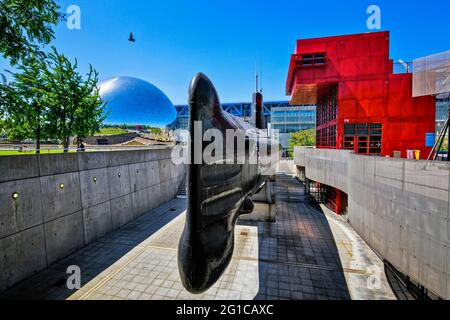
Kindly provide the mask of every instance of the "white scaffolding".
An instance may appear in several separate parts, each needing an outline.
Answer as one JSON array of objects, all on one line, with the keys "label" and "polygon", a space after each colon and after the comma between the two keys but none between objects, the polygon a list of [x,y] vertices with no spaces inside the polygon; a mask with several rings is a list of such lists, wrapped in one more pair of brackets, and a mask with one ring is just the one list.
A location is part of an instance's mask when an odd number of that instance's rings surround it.
[{"label": "white scaffolding", "polygon": [[413,97],[416,97],[430,95],[436,95],[450,92],[450,50],[448,51],[416,59],[413,62]]}]

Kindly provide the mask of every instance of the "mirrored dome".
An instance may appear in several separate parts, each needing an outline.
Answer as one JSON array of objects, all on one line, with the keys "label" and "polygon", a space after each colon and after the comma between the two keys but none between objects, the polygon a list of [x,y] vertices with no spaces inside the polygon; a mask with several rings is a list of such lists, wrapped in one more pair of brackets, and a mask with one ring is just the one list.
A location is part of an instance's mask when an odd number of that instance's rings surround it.
[{"label": "mirrored dome", "polygon": [[108,102],[106,110],[110,112],[104,124],[115,125],[119,125],[123,124],[132,125],[146,125],[156,127],[164,127],[173,122],[176,118],[176,112],[174,107],[170,100],[162,91],[152,84],[138,78],[120,76],[102,81],[99,85],[101,99]]}]

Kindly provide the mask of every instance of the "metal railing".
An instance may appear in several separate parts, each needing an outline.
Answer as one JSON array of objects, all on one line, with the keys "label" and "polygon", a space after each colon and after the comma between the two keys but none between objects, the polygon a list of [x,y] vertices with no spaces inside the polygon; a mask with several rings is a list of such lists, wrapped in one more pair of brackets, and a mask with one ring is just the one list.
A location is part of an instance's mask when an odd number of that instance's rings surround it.
[{"label": "metal railing", "polygon": [[[162,149],[169,147],[171,145],[165,144],[154,144],[156,145],[144,146],[87,146],[83,149],[72,146],[68,148],[67,152],[71,153],[82,152],[94,152],[117,151],[147,150]],[[0,156],[2,151],[9,152],[14,152],[20,155],[34,154],[38,153],[35,145],[4,144],[6,145],[0,145]],[[64,153],[64,148],[61,146],[55,145],[45,145],[40,148],[40,154]]]}]

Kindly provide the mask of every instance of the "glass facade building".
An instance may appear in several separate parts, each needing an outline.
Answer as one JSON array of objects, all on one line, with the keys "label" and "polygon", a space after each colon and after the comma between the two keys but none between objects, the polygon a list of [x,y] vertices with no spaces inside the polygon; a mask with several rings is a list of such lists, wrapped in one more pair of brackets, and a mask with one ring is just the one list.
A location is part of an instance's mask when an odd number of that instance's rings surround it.
[{"label": "glass facade building", "polygon": [[[290,138],[290,134],[299,131],[315,128],[316,120],[316,107],[309,105],[289,105],[289,101],[274,101],[270,102],[264,102],[263,108],[264,112],[265,123],[271,125],[271,128],[279,131],[280,142],[283,149],[283,156],[287,156],[288,144]],[[229,113],[242,118],[246,121],[250,121],[251,117],[252,103],[227,103],[222,105],[222,109]],[[188,128],[189,108],[187,105],[174,105],[177,112],[177,119],[168,127],[173,130]]]},{"label": "glass facade building", "polygon": [[296,132],[315,128],[316,124],[316,106],[286,106],[284,107],[272,108],[270,120],[272,129],[279,131],[280,142],[283,149],[283,155],[284,157],[288,156],[288,149],[290,134]]},{"label": "glass facade building", "polygon": [[450,102],[450,93],[445,93],[447,94],[440,94],[436,96],[436,139],[444,126],[449,114]]},{"label": "glass facade building", "polygon": [[429,95],[435,96],[436,104],[436,139],[444,126],[449,114],[450,102],[450,50],[413,60],[413,97],[419,97]]}]

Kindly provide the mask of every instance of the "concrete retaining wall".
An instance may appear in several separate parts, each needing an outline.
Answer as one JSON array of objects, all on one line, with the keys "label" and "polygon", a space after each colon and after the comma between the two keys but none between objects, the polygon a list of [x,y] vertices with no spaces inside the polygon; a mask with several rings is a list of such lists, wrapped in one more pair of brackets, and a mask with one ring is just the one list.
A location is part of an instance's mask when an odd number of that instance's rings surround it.
[{"label": "concrete retaining wall", "polygon": [[[310,179],[341,189],[348,194],[348,215],[351,225],[378,254],[392,264],[399,270],[437,295],[445,299],[450,299],[450,253],[449,244],[450,222],[449,199],[450,163],[363,156],[336,150],[316,150],[299,148],[296,151],[295,164],[305,167],[306,176]],[[346,168],[348,173],[343,177]],[[342,177],[345,181],[341,182]]]},{"label": "concrete retaining wall", "polygon": [[[0,292],[29,276],[43,269],[87,244],[122,226],[128,222],[175,197],[185,175],[185,166],[174,166],[170,158],[171,148],[149,150],[60,154],[0,157]],[[17,199],[13,199],[13,194],[17,194]]]},{"label": "concrete retaining wall", "polygon": [[294,161],[295,165],[305,167],[307,172],[306,175],[309,179],[327,184],[330,186],[334,187],[347,193],[348,184],[348,157],[351,151],[325,149],[299,148],[297,147],[294,151]]}]

